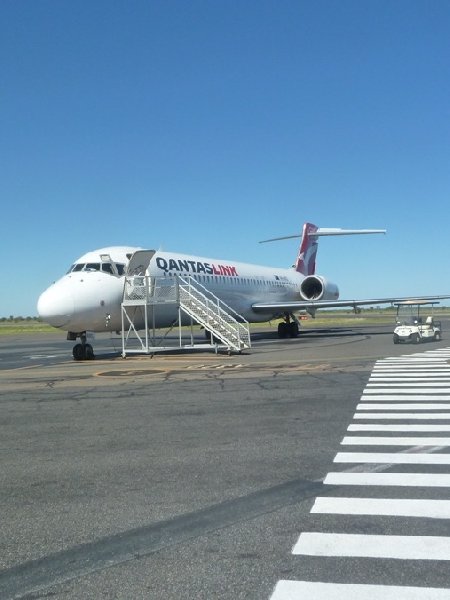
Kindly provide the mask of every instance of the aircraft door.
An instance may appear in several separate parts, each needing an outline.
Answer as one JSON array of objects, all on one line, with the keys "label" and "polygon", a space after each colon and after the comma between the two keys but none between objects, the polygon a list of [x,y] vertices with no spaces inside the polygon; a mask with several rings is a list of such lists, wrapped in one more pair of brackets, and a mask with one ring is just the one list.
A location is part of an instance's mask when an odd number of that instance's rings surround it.
[{"label": "aircraft door", "polygon": [[150,262],[156,251],[154,250],[139,250],[134,252],[129,261],[126,271],[126,275],[129,276],[137,275],[140,276],[145,276]]},{"label": "aircraft door", "polygon": [[126,272],[124,296],[129,299],[140,300],[148,299],[149,297],[153,295],[153,283],[150,277],[146,278],[146,276],[151,258],[155,255],[155,250],[137,250],[131,257],[127,266]]}]

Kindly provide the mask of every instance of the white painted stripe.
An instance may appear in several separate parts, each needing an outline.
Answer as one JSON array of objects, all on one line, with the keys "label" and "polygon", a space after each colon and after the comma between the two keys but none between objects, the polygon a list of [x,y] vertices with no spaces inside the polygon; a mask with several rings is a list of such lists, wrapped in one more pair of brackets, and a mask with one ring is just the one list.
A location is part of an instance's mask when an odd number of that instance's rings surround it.
[{"label": "white painted stripe", "polygon": [[380,372],[380,370],[393,370],[413,372],[419,371],[433,372],[443,370],[445,373],[449,368],[449,361],[440,361],[442,362],[424,363],[410,362],[398,363],[400,362],[393,363],[389,363],[382,365],[372,367],[372,371],[376,372]]},{"label": "white painted stripe", "polygon": [[[423,432],[431,432],[450,431],[450,424],[441,424],[435,425],[431,424],[350,424],[347,430],[350,431],[375,431],[410,432],[422,431]],[[403,414],[401,418],[405,418]]]},{"label": "white painted stripe", "polygon": [[328,485],[377,486],[391,486],[438,487],[450,487],[450,474],[422,473],[409,473],[357,472],[332,472],[327,474],[323,483]]},{"label": "white painted stripe", "polygon": [[355,413],[353,419],[378,420],[450,420],[450,413],[380,413]]},{"label": "white painted stripe", "polygon": [[280,580],[277,584],[270,600],[390,600],[450,600],[450,589],[438,588],[357,584],[326,583],[318,582],[298,581]]},{"label": "white painted stripe", "polygon": [[388,376],[386,377],[401,376],[410,377],[414,376],[433,377],[448,377],[450,373],[450,369],[445,370],[439,369],[440,370],[432,369],[434,370],[414,369],[405,369],[391,368],[393,369],[373,370],[371,373],[371,377]]},{"label": "white painted stripe", "polygon": [[412,363],[407,363],[399,364],[399,363],[374,366],[371,371],[375,373],[390,372],[398,372],[413,373],[417,372],[434,373],[447,373],[450,369],[450,361],[445,363],[429,365],[420,365]]},{"label": "white painted stripe", "polygon": [[446,519],[450,518],[450,500],[410,499],[380,498],[324,497],[317,497],[310,513],[369,515],[417,517]]},{"label": "white painted stripe", "polygon": [[438,384],[448,386],[448,382],[450,379],[446,377],[445,381],[440,378],[434,378],[422,377],[414,379],[410,378],[401,377],[395,378],[384,378],[370,379],[368,383],[368,387],[374,387],[375,385],[384,386],[386,387],[391,385],[395,387],[396,386],[412,386],[410,387],[419,386],[424,387],[427,385],[434,387],[438,387],[437,383]]},{"label": "white painted stripe", "polygon": [[389,356],[384,358],[377,361],[378,363],[382,362],[391,361],[398,361],[407,360],[405,361],[414,360],[433,360],[441,358],[441,355],[437,355],[429,352],[430,351],[419,351],[412,354],[406,354],[398,356]]},{"label": "white painted stripe", "polygon": [[440,367],[431,369],[409,367],[409,368],[405,366],[401,368],[397,367],[385,367],[381,369],[380,368],[372,370],[372,375],[400,375],[404,374],[409,376],[413,374],[422,375],[440,375],[445,376],[449,374],[450,370],[449,368],[444,369]]},{"label": "white painted stripe", "polygon": [[400,374],[398,373],[393,374],[389,373],[388,375],[385,373],[373,373],[368,380],[373,382],[380,381],[421,381],[422,379],[426,381],[450,381],[450,375],[445,375],[442,373],[435,374],[423,373]]},{"label": "white painted stripe", "polygon": [[450,395],[440,395],[432,394],[428,395],[422,394],[388,394],[366,393],[365,391],[361,397],[361,401],[365,402],[370,401],[442,401],[450,401]]},{"label": "white painted stripe", "polygon": [[431,373],[429,374],[437,373],[448,374],[450,367],[450,362],[442,363],[438,365],[429,365],[405,364],[394,364],[374,366],[372,369],[372,373],[394,372],[417,373]]},{"label": "white painted stripe", "polygon": [[414,453],[396,452],[398,453],[385,453],[379,452],[375,453],[365,452],[338,452],[333,461],[334,463],[353,463],[376,464],[442,464],[446,465],[450,464],[450,454],[424,453],[420,452]]},{"label": "white painted stripe", "polygon": [[[407,365],[412,364],[417,364],[417,361],[412,362],[409,358],[400,358],[397,360],[391,360],[387,359],[379,360],[374,364],[374,368],[383,367],[389,367],[392,365],[398,365],[403,364]],[[430,357],[436,364],[444,367],[448,364],[450,356],[446,356],[442,355],[440,356],[436,355]],[[429,361],[426,361],[425,365],[426,367],[431,366]]]},{"label": "white painted stripe", "polygon": [[386,558],[408,560],[450,560],[450,537],[432,536],[408,536],[386,535],[375,535],[303,532],[294,547],[292,553],[298,555],[318,556]]},{"label": "white painted stripe", "polygon": [[444,356],[432,356],[428,357],[422,356],[417,357],[419,358],[404,358],[400,357],[396,358],[389,358],[384,360],[382,364],[387,365],[419,365],[428,366],[432,365],[439,366],[445,366],[447,363],[447,358]]},{"label": "white painted stripe", "polygon": [[[414,387],[412,388],[412,392],[416,391],[417,393],[417,388],[441,388],[442,393],[450,393],[450,387],[439,382],[435,382],[431,381],[422,382],[416,381],[418,382],[414,382]],[[390,383],[390,391],[395,388],[406,388],[411,387],[412,383],[410,382],[401,383],[401,382]],[[372,383],[368,382],[366,388],[382,387],[386,385],[382,382],[376,383]],[[437,389],[430,389],[430,392],[436,393]]]},{"label": "white painted stripe", "polygon": [[449,360],[439,360],[433,363],[427,362],[422,364],[415,362],[411,362],[407,361],[403,362],[388,362],[375,364],[372,368],[375,372],[381,369],[395,369],[402,370],[400,369],[419,370],[432,370],[441,369],[445,370],[449,368],[450,362]]},{"label": "white painted stripe", "polygon": [[[417,394],[419,391],[416,387],[402,389],[391,387],[385,388],[379,388],[367,389],[364,391],[364,395],[375,394],[393,394],[393,393],[405,395]],[[420,394],[424,395],[435,394],[439,394],[441,390],[437,389],[423,388],[420,389]],[[440,397],[445,401],[447,394],[443,393]]]},{"label": "white painted stripe", "polygon": [[362,403],[357,405],[356,410],[374,410],[378,409],[383,410],[441,410],[450,409],[450,403],[406,403],[391,403],[393,404],[385,403],[379,403],[381,404],[373,403],[364,404]]},{"label": "white painted stripe", "polygon": [[366,445],[413,446],[450,446],[450,438],[446,437],[394,437],[372,436],[345,436],[341,442],[341,445]]},{"label": "white painted stripe", "polygon": [[391,363],[408,362],[406,363],[413,362],[415,363],[420,362],[428,363],[431,362],[437,362],[435,363],[445,362],[445,356],[431,356],[425,353],[417,353],[417,354],[405,356],[393,357],[388,357],[378,362],[387,363]]}]

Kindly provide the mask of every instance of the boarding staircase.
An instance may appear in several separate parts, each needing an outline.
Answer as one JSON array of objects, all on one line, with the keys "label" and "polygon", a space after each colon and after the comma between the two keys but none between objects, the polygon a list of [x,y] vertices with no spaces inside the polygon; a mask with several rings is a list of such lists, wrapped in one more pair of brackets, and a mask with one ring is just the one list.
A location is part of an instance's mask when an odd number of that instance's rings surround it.
[{"label": "boarding staircase", "polygon": [[248,323],[232,309],[193,278],[189,276],[185,278],[178,276],[179,303],[182,310],[230,349],[240,352],[251,347],[249,328]]},{"label": "boarding staircase", "polygon": [[[179,314],[177,319],[180,330],[180,348],[181,346],[181,312],[185,314],[208,331],[211,339],[211,346],[224,346],[230,352],[240,352],[251,347],[251,342],[248,322],[194,278],[190,276],[153,277],[146,275],[125,276],[124,292],[122,304],[122,355],[134,350],[127,349],[127,341],[132,330],[141,342],[141,351],[148,352],[166,348],[150,346],[147,334],[145,342],[138,333],[138,327],[143,327],[146,331],[150,328],[151,322],[157,322],[158,309],[167,311],[167,305],[177,305]],[[131,306],[136,314],[136,308],[140,307],[144,309],[140,314],[140,318],[143,323],[136,324],[130,314]],[[128,321],[128,333],[125,325]]]}]

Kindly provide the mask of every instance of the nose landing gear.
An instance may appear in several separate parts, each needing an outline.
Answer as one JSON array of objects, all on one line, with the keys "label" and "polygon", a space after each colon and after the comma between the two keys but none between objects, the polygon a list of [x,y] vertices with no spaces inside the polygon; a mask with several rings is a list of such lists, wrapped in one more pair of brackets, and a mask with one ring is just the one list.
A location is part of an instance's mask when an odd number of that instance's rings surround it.
[{"label": "nose landing gear", "polygon": [[70,333],[70,338],[68,334],[68,339],[75,339],[80,338],[81,343],[77,343],[73,348],[72,352],[74,360],[78,361],[87,360],[93,360],[95,357],[92,345],[86,341],[87,337],[86,332],[82,332],[84,333],[78,334]]}]

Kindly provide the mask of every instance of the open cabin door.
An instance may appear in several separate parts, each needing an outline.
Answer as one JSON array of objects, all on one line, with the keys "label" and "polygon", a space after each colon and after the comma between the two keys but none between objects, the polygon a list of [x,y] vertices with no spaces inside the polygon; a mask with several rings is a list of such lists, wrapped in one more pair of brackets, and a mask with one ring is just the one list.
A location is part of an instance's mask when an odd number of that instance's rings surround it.
[{"label": "open cabin door", "polygon": [[131,276],[135,275],[142,276],[146,275],[146,272],[149,266],[149,264],[156,251],[154,250],[139,250],[134,252],[129,261],[126,271],[126,276]]}]

